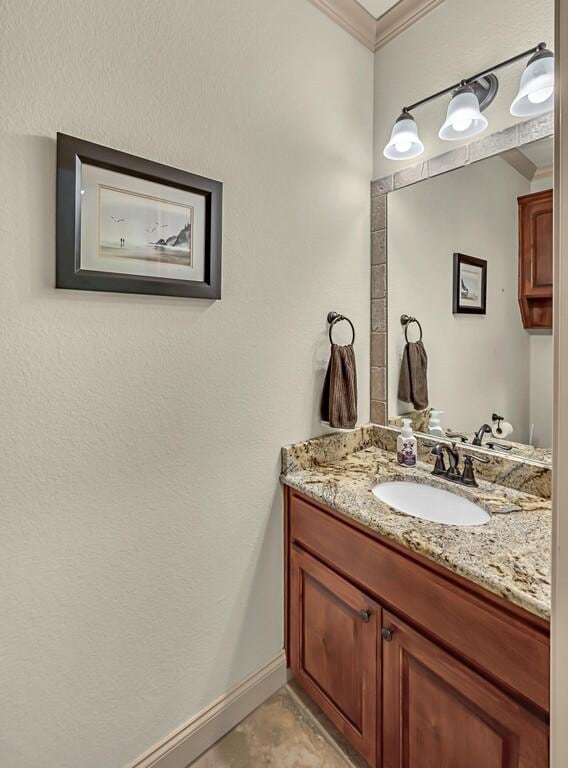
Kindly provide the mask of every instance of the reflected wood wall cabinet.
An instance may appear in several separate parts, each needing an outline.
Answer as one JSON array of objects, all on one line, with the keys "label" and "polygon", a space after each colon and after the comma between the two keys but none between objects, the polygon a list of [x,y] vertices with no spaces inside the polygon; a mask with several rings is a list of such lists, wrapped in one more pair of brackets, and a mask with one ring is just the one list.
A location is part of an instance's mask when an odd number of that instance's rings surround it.
[{"label": "reflected wood wall cabinet", "polygon": [[553,297],[553,191],[551,189],[518,198],[519,220],[519,302],[523,326],[527,329],[552,329]]},{"label": "reflected wood wall cabinet", "polygon": [[549,623],[295,491],[285,487],[286,596],[286,656],[296,680],[373,768],[546,768],[549,763]]}]

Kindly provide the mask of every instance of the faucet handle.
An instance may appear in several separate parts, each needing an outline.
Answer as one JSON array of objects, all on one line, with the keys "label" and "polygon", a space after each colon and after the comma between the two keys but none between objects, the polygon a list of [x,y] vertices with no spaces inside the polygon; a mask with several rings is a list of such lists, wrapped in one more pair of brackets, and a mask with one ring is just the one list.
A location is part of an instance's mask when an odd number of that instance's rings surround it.
[{"label": "faucet handle", "polygon": [[468,438],[465,434],[457,432],[450,431],[446,431],[446,436],[451,439],[454,440],[458,440],[459,438],[460,443],[466,443],[468,442]]},{"label": "faucet handle", "polygon": [[474,460],[484,464],[490,463],[490,459],[481,457],[473,454],[464,454],[464,464],[462,476],[462,481],[464,485],[473,486],[478,486],[473,469],[473,462]]},{"label": "faucet handle", "polygon": [[489,448],[493,450],[497,449],[505,451],[510,451],[512,450],[512,446],[494,442],[487,442],[486,445]]},{"label": "faucet handle", "polygon": [[431,454],[436,456],[436,460],[433,475],[446,475],[446,467],[444,461],[443,451],[443,447],[439,442],[432,447]]},{"label": "faucet handle", "polygon": [[481,457],[473,454],[464,454],[464,461],[469,460],[469,461],[473,460],[486,464],[490,463],[490,459],[488,458]]},{"label": "faucet handle", "polygon": [[447,473],[448,478],[450,479],[459,477],[459,468],[460,454],[459,450],[455,441],[452,441],[451,445],[446,452],[448,452],[449,466]]}]

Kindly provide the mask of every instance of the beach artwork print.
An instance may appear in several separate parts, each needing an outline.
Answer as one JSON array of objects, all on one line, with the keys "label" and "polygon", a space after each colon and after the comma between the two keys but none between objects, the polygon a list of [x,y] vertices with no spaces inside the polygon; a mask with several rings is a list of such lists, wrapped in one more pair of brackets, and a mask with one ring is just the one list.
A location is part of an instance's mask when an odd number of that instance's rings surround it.
[{"label": "beach artwork print", "polygon": [[222,182],[63,134],[58,134],[56,283],[57,288],[217,300],[221,297],[222,268]]},{"label": "beach artwork print", "polygon": [[460,305],[464,306],[481,307],[482,278],[482,270],[478,267],[462,264],[460,272]]},{"label": "beach artwork print", "polygon": [[486,314],[487,274],[487,261],[459,253],[454,253],[453,296],[453,314]]},{"label": "beach artwork print", "polygon": [[131,191],[103,185],[99,185],[98,193],[99,201],[99,257],[150,262],[180,266],[191,267],[193,262],[193,206]]}]

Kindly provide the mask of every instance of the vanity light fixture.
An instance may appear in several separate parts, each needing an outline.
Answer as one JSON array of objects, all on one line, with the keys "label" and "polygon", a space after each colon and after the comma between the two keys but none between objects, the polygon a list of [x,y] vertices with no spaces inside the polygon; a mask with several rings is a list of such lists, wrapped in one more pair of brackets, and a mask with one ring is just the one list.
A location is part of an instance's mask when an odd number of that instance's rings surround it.
[{"label": "vanity light fixture", "polygon": [[389,141],[383,152],[386,158],[397,160],[413,159],[423,153],[424,146],[418,135],[418,127],[412,114],[417,108],[440,97],[452,94],[445,121],[438,134],[442,140],[452,141],[468,139],[484,131],[489,123],[482,113],[493,102],[498,90],[498,80],[494,72],[531,56],[522,76],[519,91],[511,106],[511,114],[521,117],[537,116],[553,110],[554,97],[554,55],[546,46],[546,42],[540,44],[497,64],[404,108],[394,124]]},{"label": "vanity light fixture", "polygon": [[465,84],[457,89],[452,98],[448,107],[446,120],[439,131],[439,137],[444,140],[454,141],[472,137],[484,131],[488,125],[487,119],[481,114],[479,101],[472,86]]},{"label": "vanity light fixture", "polygon": [[554,98],[554,58],[552,52],[543,45],[530,59],[522,75],[519,91],[512,104],[510,110],[512,115],[522,117],[535,116],[552,110]]},{"label": "vanity light fixture", "polygon": [[384,154],[387,158],[395,160],[411,159],[420,156],[424,150],[424,146],[418,135],[418,129],[414,118],[408,111],[403,110],[393,126],[390,139],[384,150]]}]

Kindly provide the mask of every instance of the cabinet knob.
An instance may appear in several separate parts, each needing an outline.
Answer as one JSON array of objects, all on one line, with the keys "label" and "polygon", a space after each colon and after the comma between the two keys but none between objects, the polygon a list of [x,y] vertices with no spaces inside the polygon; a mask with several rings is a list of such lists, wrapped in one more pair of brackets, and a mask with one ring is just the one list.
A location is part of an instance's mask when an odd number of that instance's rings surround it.
[{"label": "cabinet knob", "polygon": [[359,614],[364,623],[368,623],[370,619],[372,613],[368,610],[360,610]]},{"label": "cabinet knob", "polygon": [[390,642],[392,641],[394,631],[392,628],[388,627],[384,627],[381,632],[382,636],[382,637],[385,641]]}]

